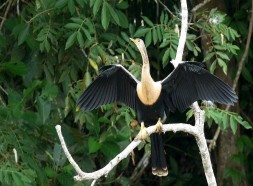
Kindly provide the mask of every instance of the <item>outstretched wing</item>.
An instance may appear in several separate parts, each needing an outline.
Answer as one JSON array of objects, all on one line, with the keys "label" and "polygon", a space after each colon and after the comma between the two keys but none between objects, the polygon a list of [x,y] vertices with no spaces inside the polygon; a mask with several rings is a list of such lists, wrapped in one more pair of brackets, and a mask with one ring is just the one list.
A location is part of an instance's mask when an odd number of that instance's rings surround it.
[{"label": "outstretched wing", "polygon": [[179,64],[177,68],[169,75],[165,79],[161,81],[162,87],[162,91],[164,95],[164,99],[165,105],[171,111],[175,111],[177,108],[179,111],[183,111],[186,109],[194,102],[198,100],[208,100],[216,102],[223,104],[232,104],[237,102],[237,96],[235,92],[225,83],[222,80],[208,72],[207,70],[203,68],[203,64],[196,62],[188,62]]},{"label": "outstretched wing", "polygon": [[100,69],[100,74],[88,87],[82,94],[77,101],[78,106],[85,111],[89,111],[94,109],[102,105],[112,103],[118,101],[124,103],[134,109],[136,108],[135,102],[136,98],[136,88],[138,81],[136,78],[121,65],[117,64],[118,65],[109,65],[105,66]]}]

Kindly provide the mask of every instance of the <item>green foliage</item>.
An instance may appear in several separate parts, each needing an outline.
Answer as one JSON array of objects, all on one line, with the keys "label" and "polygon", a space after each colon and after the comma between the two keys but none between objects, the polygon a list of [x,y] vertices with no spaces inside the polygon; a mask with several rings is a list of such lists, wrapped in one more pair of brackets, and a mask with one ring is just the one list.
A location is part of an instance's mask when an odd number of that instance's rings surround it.
[{"label": "green foliage", "polygon": [[[231,128],[234,134],[236,133],[238,126],[238,124],[242,125],[245,129],[252,129],[252,127],[249,122],[248,122],[241,117],[241,116],[234,112],[228,111],[223,110],[215,107],[205,107],[205,112],[206,122],[210,128],[213,122],[213,121],[221,127],[221,129],[225,130],[228,126],[228,124]],[[186,119],[189,120],[193,115],[193,110],[191,109],[186,113],[187,117]]]},{"label": "green foliage", "polygon": [[[173,10],[176,16],[172,16],[165,11],[159,12],[159,16],[155,18],[155,2],[140,2],[121,0],[50,0],[20,3],[14,2],[0,32],[0,158],[0,185],[79,185],[72,180],[75,172],[67,160],[62,150],[54,128],[55,124],[61,124],[64,136],[71,154],[84,171],[90,172],[101,168],[126,147],[139,130],[139,125],[136,126],[136,115],[134,111],[120,103],[107,105],[90,112],[85,113],[76,108],[76,100],[98,74],[98,70],[102,65],[120,63],[139,79],[141,75],[141,60],[140,55],[134,44],[130,42],[129,37],[143,37],[148,49],[154,79],[160,79],[169,74],[169,61],[175,58],[179,38],[180,16]],[[199,60],[204,52],[205,61],[210,62],[212,72],[218,63],[225,73],[231,64],[227,62],[239,52],[235,41],[245,35],[245,26],[242,30],[236,29],[242,22],[230,27],[224,15],[216,10],[206,13],[200,13],[195,16],[196,20],[189,26],[184,59]],[[191,155],[189,158],[192,163],[179,165],[173,150],[167,145],[170,174],[164,182],[176,185],[195,183],[195,177],[205,184],[204,176],[199,161],[194,158],[198,152],[194,147],[185,143]],[[131,174],[135,168],[129,156],[106,177],[96,182],[100,184],[109,184],[113,183],[121,185],[130,184],[144,185],[151,184],[156,184],[160,181],[154,178],[150,184],[150,167],[147,168],[137,180],[133,180]],[[206,110],[208,120],[213,120],[224,129],[230,126],[234,132],[240,126],[251,129],[251,126],[236,113],[226,112],[217,108]],[[144,152],[150,153],[150,146],[148,141],[140,145],[132,158],[139,162]],[[200,36],[204,31],[211,41],[206,51],[200,44]],[[252,83],[251,68],[244,68],[243,75],[245,80]],[[251,108],[248,103],[244,101],[243,108]],[[218,24],[210,21],[218,16]],[[234,177],[230,170],[225,176]],[[83,185],[91,185],[90,181],[85,181]],[[171,121],[177,121],[175,116],[171,116]],[[244,145],[241,152],[248,151]],[[5,9],[7,5],[1,5],[1,10]],[[20,8],[19,15],[14,7]],[[247,144],[253,140],[248,138]],[[251,151],[246,153],[251,156]]]},{"label": "green foliage", "polygon": [[204,31],[208,37],[207,40],[207,46],[208,48],[205,55],[204,60],[206,62],[211,61],[211,65],[210,70],[212,74],[216,68],[217,64],[222,68],[224,73],[227,74],[227,64],[230,60],[232,56],[232,55],[236,55],[238,50],[239,50],[239,47],[232,43],[239,37],[239,36],[238,32],[234,29],[228,26],[225,22],[226,15],[225,14],[220,12],[215,9],[212,9],[209,14],[201,14],[201,18],[195,23],[196,27]]},{"label": "green foliage", "polygon": [[211,108],[207,107],[205,110],[205,115],[207,119],[207,123],[209,124],[213,123],[211,122],[213,121],[221,127],[221,129],[226,129],[229,124],[234,134],[236,133],[238,126],[238,124],[242,125],[245,129],[252,129],[252,126],[240,116],[236,113],[219,109],[220,108]]}]

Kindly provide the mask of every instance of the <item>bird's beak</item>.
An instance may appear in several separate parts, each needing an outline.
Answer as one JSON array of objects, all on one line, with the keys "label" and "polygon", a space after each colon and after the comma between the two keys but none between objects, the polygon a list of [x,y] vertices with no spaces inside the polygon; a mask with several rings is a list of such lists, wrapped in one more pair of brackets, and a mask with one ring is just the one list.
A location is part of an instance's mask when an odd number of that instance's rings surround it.
[{"label": "bird's beak", "polygon": [[137,43],[138,43],[136,39],[130,38],[131,41],[137,45]]}]

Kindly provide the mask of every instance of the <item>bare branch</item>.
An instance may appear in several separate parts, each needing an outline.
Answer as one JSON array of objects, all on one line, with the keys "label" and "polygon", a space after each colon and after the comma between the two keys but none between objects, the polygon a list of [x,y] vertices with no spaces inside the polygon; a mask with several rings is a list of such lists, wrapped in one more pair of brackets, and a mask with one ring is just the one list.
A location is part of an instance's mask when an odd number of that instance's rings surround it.
[{"label": "bare branch", "polygon": [[182,61],[184,49],[185,44],[186,40],[188,25],[188,12],[186,0],[181,0],[181,28],[179,41],[176,56],[177,57],[173,60],[171,62],[175,68],[177,67],[179,63],[182,63]]}]

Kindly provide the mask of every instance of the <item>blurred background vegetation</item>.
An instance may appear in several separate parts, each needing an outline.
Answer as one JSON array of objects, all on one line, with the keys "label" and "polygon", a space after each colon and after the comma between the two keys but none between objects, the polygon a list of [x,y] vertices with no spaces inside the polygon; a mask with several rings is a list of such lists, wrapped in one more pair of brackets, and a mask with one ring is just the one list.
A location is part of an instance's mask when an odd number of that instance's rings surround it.
[{"label": "blurred background vegetation", "polygon": [[[0,185],[89,185],[91,181],[78,183],[73,180],[75,172],[63,153],[54,126],[59,123],[62,127],[63,134],[73,157],[84,171],[90,172],[101,168],[128,145],[138,132],[139,126],[136,121],[134,111],[119,103],[107,105],[87,113],[76,110],[76,101],[82,92],[98,74],[98,69],[106,64],[120,63],[140,79],[141,57],[135,46],[129,41],[129,37],[139,37],[145,40],[152,67],[152,75],[156,81],[165,77],[174,69],[169,61],[174,58],[177,47],[180,25],[180,2],[175,0],[160,1],[155,0],[6,0],[0,2]],[[198,8],[202,0],[188,0],[189,16],[189,27],[184,55],[184,61],[203,61],[211,71],[232,85],[245,49],[251,12],[251,0],[214,0]],[[236,90],[240,101],[231,111],[225,111],[218,108],[205,108],[207,117],[206,133],[207,139],[212,139],[218,126],[221,130],[216,146],[211,152],[213,166],[219,185],[253,185],[253,133],[251,129],[253,122],[252,76],[253,68],[253,47],[251,43]],[[134,152],[111,171],[108,176],[97,181],[97,185],[207,185],[197,146],[193,137],[182,133],[167,133],[164,142],[169,171],[169,176],[161,178],[151,175],[151,168],[148,163],[150,155],[150,144],[148,140],[140,145]],[[167,123],[182,122],[194,123],[194,118],[189,118],[191,110],[187,113],[175,113],[170,116]]]}]

